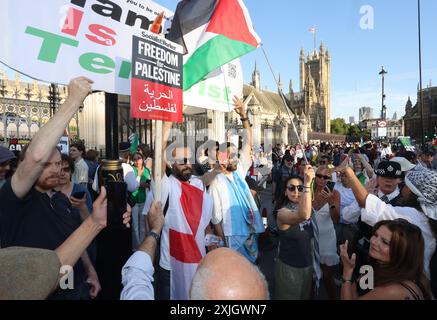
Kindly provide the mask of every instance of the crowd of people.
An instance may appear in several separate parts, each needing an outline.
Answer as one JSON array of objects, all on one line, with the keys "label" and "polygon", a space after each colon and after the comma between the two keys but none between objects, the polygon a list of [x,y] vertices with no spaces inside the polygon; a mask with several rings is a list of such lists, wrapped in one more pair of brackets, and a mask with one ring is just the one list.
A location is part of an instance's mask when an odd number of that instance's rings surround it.
[{"label": "crowd of people", "polygon": [[[298,300],[319,299],[322,286],[328,299],[431,299],[437,295],[437,159],[431,149],[408,151],[398,146],[370,141],[366,143],[325,142],[291,146],[278,144],[269,152],[264,145],[254,146],[246,105],[240,99],[234,98],[235,110],[243,126],[241,145],[208,141],[199,158],[195,159],[195,151],[177,143],[167,144],[173,123],[164,122],[159,189],[154,190],[154,154],[149,146],[141,145],[133,151],[129,142],[120,142],[119,155],[127,190],[127,205],[122,222],[131,227],[131,255],[120,271],[123,288],[119,298],[124,300],[145,299],[289,299]],[[92,89],[92,81],[79,76],[69,84],[69,96],[56,114],[35,136],[18,157],[7,149],[0,146],[0,276],[0,298],[62,299],[69,300],[97,298],[102,288],[95,267],[98,249],[94,239],[107,225],[107,193],[104,185],[99,185],[99,154],[79,143],[70,145],[69,155],[61,154],[56,147],[65,128]],[[274,265],[274,290],[270,292],[264,274],[258,269],[261,235],[267,235],[279,242]],[[268,214],[266,227],[263,222],[262,204],[257,193],[261,188],[271,189],[273,208]],[[60,286],[59,266],[72,266],[74,271],[74,289]],[[18,273],[36,285],[23,289]]]}]

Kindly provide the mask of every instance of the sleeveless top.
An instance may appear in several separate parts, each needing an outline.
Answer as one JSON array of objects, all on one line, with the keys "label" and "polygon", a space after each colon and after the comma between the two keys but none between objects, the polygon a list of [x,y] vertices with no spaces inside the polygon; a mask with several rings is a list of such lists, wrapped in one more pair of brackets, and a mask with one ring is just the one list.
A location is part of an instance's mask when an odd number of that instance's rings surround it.
[{"label": "sleeveless top", "polygon": [[[311,239],[313,236],[313,230],[309,219],[299,224],[291,226],[286,230],[282,230],[278,229],[279,239],[279,251],[278,258],[284,263],[295,268],[305,268],[312,265],[312,254]],[[298,210],[298,205],[290,202],[284,207],[295,212]]]}]

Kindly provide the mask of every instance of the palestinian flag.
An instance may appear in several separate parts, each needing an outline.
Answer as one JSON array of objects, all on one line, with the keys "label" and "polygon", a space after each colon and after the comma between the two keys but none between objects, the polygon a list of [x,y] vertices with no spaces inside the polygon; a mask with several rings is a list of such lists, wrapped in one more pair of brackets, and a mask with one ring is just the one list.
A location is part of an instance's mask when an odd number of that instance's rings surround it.
[{"label": "palestinian flag", "polygon": [[192,86],[203,79],[211,72],[233,60],[256,49],[260,44],[260,39],[255,32],[247,9],[241,0],[184,0],[178,4],[172,26],[167,38],[171,41],[181,44],[185,50],[183,73],[183,89],[188,90]]}]

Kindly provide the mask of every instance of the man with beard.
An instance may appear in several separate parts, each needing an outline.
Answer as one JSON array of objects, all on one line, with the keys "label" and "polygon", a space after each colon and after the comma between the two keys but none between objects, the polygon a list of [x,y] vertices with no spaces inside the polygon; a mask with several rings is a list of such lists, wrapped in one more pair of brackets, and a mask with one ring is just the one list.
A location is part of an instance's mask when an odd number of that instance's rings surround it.
[{"label": "man with beard", "polygon": [[[82,76],[71,81],[69,85],[69,96],[56,114],[34,137],[32,141],[19,157],[21,161],[12,179],[6,182],[0,193],[0,239],[2,248],[15,246],[39,248],[53,250],[59,247],[79,226],[73,217],[71,204],[69,200],[63,193],[52,190],[58,186],[62,161],[60,152],[56,147],[66,127],[91,90],[92,81]],[[81,263],[77,263],[74,267],[74,289],[63,290],[59,289],[51,295],[50,299],[89,299],[89,291],[85,271]]]},{"label": "man with beard", "polygon": [[238,99],[234,99],[235,110],[240,117],[244,128],[243,135],[243,142],[239,159],[237,148],[230,144],[225,144],[221,145],[218,159],[224,169],[223,173],[217,175],[210,185],[209,192],[212,196],[214,201],[214,207],[212,219],[217,235],[226,243],[226,246],[239,252],[254,264],[258,256],[258,238],[260,233],[264,232],[264,228],[261,216],[255,201],[245,180],[246,175],[252,163],[250,155],[252,143],[252,130],[247,113],[246,106],[243,102]]},{"label": "man with beard", "polygon": [[[150,236],[150,232],[157,239],[161,239],[159,265],[155,273],[156,295],[157,300],[188,300],[190,285],[198,264],[206,254],[205,245],[205,230],[210,223],[212,211],[212,199],[205,191],[205,184],[197,177],[193,176],[192,165],[193,154],[189,148],[177,145],[172,145],[167,148],[167,143],[172,125],[172,122],[163,122],[162,171],[161,189],[160,193],[156,198],[162,204],[165,217],[165,221],[162,230],[162,236],[151,231],[145,236]],[[142,214],[147,215],[155,198],[153,185],[150,194],[149,192]],[[169,174],[165,174],[166,170]]]}]

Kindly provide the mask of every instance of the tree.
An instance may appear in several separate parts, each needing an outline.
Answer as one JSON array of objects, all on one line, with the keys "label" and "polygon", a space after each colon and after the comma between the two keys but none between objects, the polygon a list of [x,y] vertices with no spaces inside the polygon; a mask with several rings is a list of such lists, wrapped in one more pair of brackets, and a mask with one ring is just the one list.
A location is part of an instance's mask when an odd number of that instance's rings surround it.
[{"label": "tree", "polygon": [[347,135],[349,130],[349,126],[346,123],[344,119],[340,118],[335,118],[337,119],[331,120],[331,132],[334,134]]}]

